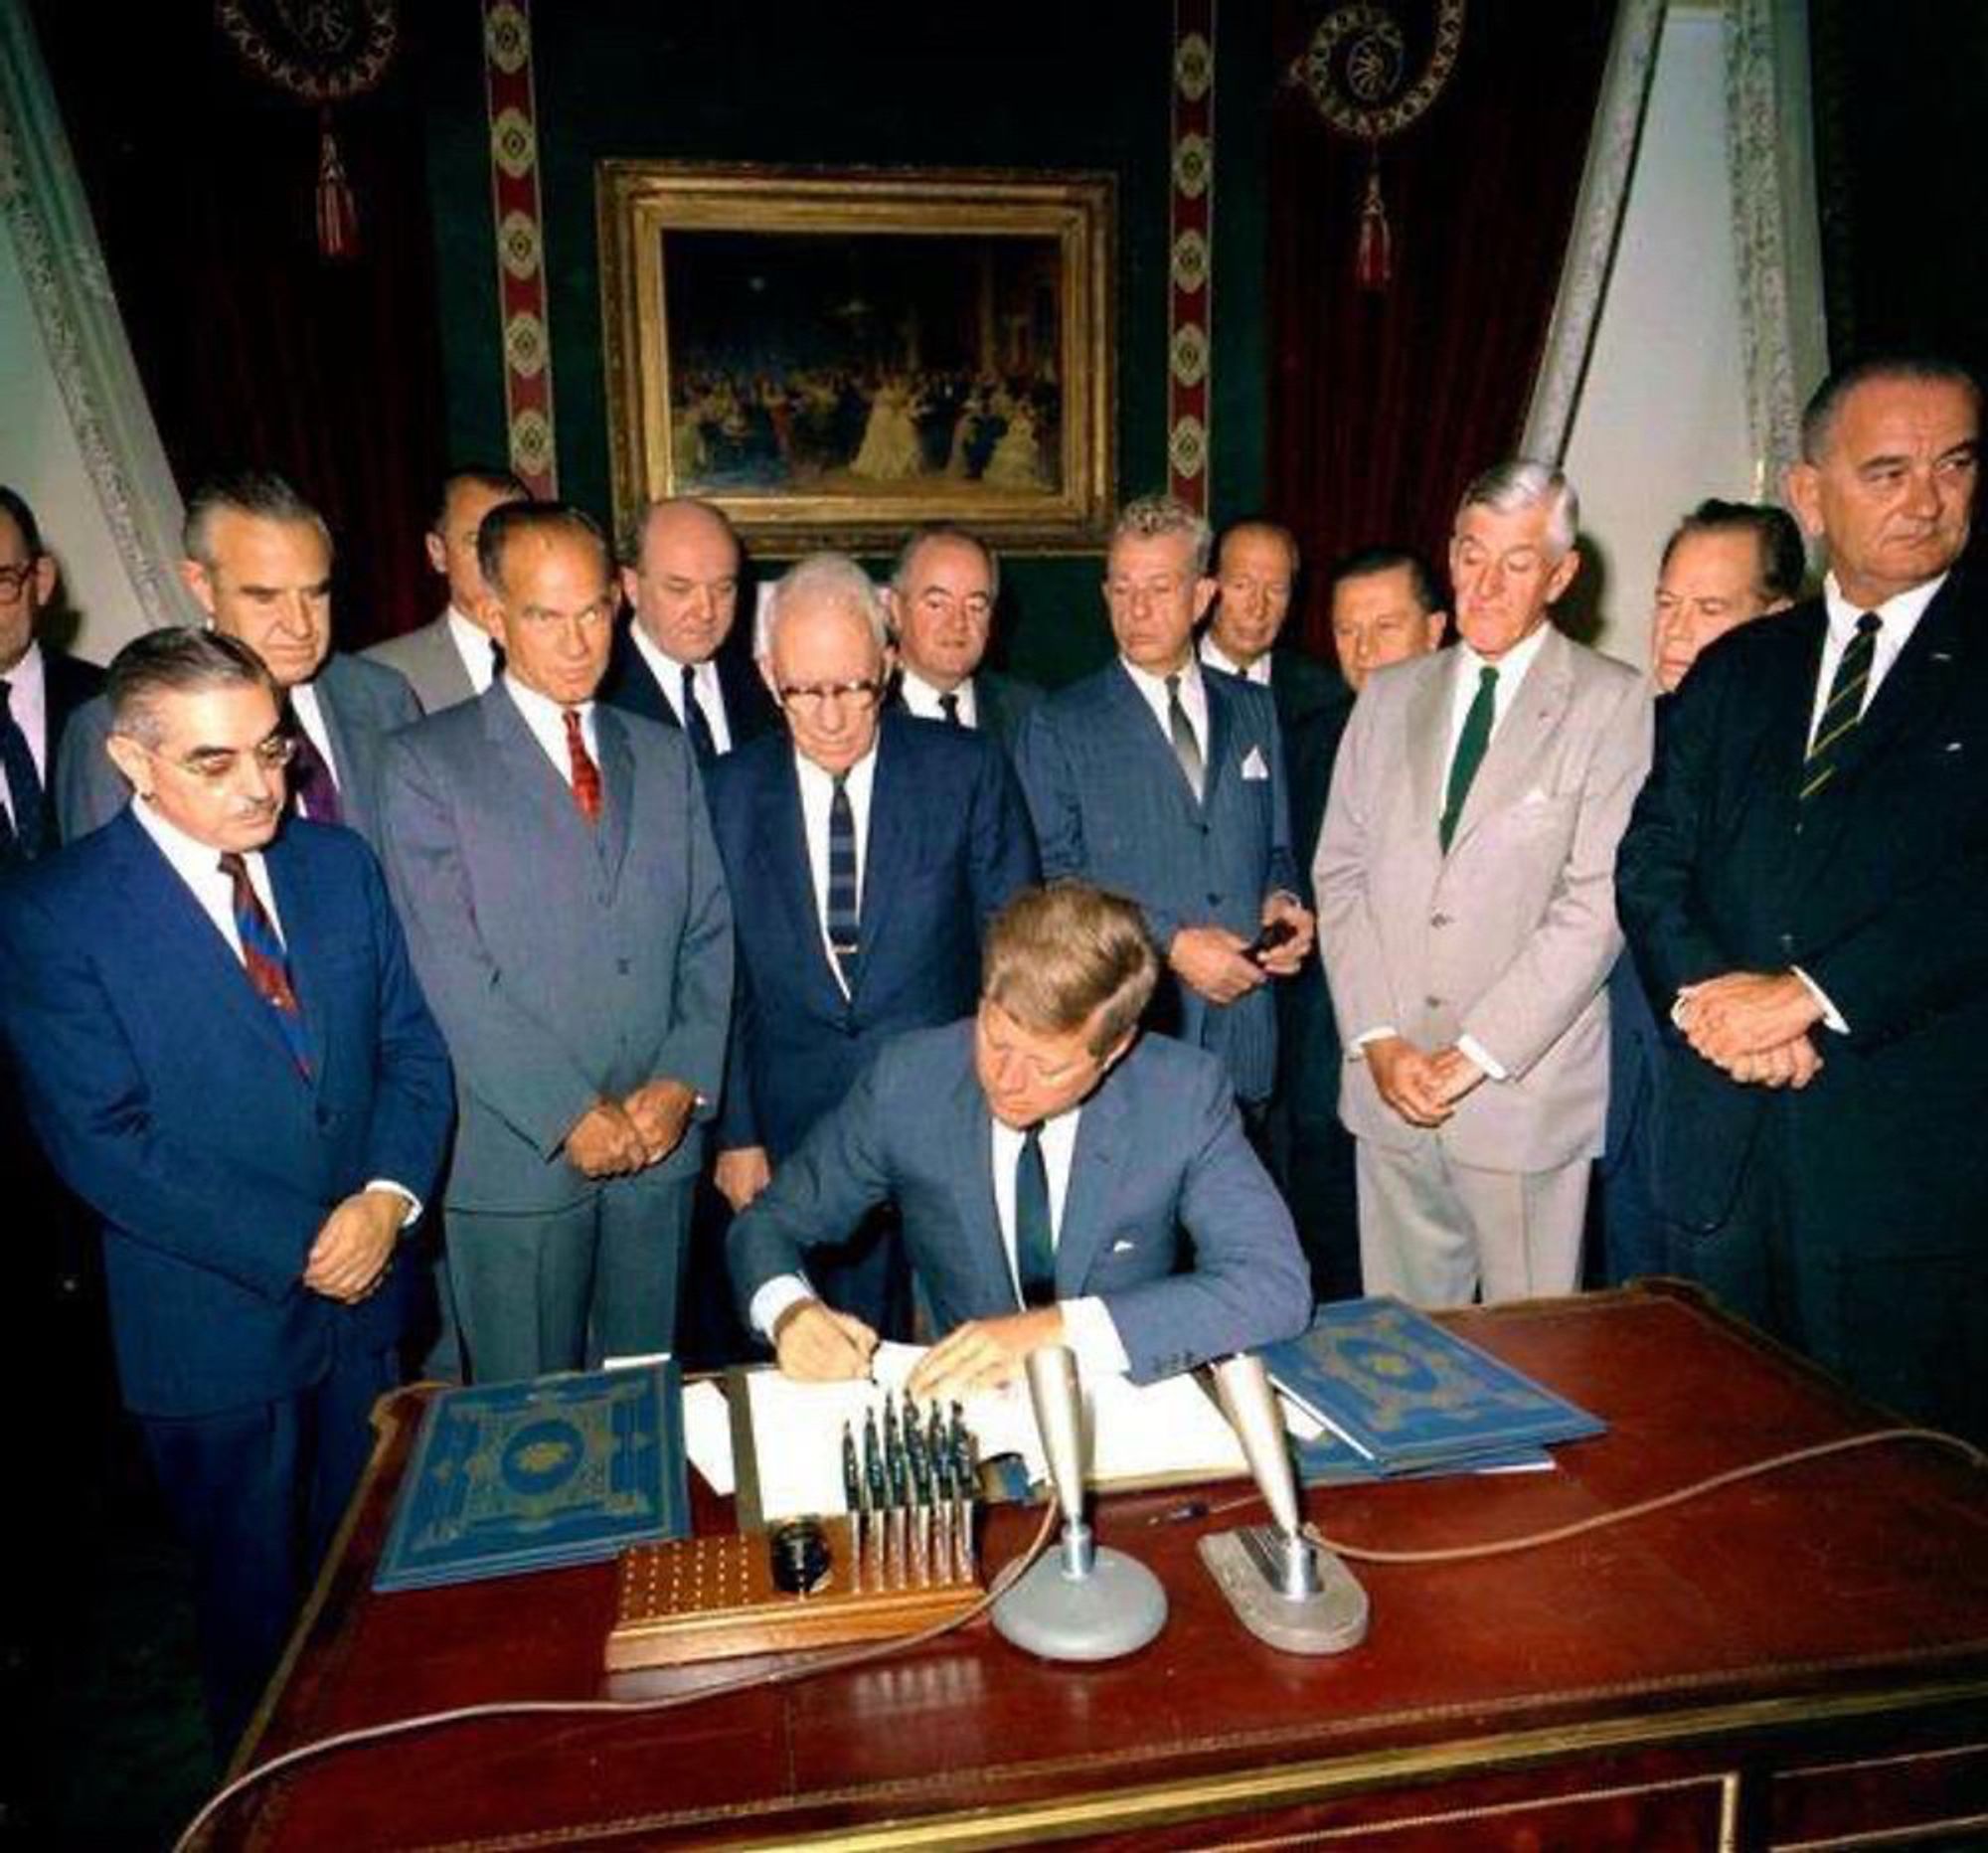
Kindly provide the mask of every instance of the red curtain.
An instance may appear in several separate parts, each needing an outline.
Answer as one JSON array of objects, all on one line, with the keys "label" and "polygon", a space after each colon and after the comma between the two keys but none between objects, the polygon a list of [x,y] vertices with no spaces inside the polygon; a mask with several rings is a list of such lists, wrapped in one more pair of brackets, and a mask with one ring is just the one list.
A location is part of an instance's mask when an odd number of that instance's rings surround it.
[{"label": "red curtain", "polygon": [[402,7],[402,49],[380,89],[335,110],[337,140],[358,202],[361,247],[356,259],[331,265],[317,253],[313,206],[319,147],[317,114],[254,76],[217,30],[213,0],[166,0],[115,8],[40,0],[35,18],[143,382],[182,490],[211,470],[249,466],[278,469],[324,512],[337,542],[336,636],[348,650],[427,619],[438,601],[420,547],[444,450],[441,369],[421,117],[419,7]]},{"label": "red curtain", "polygon": [[[1329,128],[1304,88],[1287,84],[1276,91],[1270,141],[1268,289],[1272,351],[1267,453],[1272,512],[1297,535],[1313,569],[1301,617],[1306,642],[1330,654],[1323,568],[1347,550],[1385,542],[1417,547],[1440,569],[1456,495],[1475,473],[1515,450],[1551,317],[1613,21],[1614,0],[1472,0],[1455,69],[1445,89],[1415,124],[1381,144],[1381,183],[1393,236],[1393,282],[1376,292],[1355,285],[1356,241],[1368,162],[1366,147]],[[1301,56],[1326,8],[1278,0],[1275,51],[1280,74]],[[1409,27],[1408,82],[1413,82],[1428,51],[1432,0],[1394,9]]]}]

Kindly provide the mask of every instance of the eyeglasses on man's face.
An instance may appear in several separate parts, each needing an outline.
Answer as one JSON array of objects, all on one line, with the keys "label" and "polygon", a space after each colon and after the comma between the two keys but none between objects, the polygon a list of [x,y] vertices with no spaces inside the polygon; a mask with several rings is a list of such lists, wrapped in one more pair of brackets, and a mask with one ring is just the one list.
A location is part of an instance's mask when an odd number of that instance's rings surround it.
[{"label": "eyeglasses on man's face", "polygon": [[295,735],[279,733],[270,736],[249,749],[202,748],[183,758],[170,757],[141,741],[134,742],[156,762],[168,765],[207,785],[220,786],[229,781],[246,756],[265,771],[280,771],[292,761],[300,747]]},{"label": "eyeglasses on man's face", "polygon": [[22,564],[0,567],[0,604],[11,604],[20,600],[37,576],[40,564],[37,559]]},{"label": "eyeglasses on man's face", "polygon": [[880,698],[884,685],[880,679],[867,679],[840,682],[805,684],[782,684],[776,692],[783,709],[806,716],[818,715],[832,701],[856,711],[864,711],[874,706]]}]

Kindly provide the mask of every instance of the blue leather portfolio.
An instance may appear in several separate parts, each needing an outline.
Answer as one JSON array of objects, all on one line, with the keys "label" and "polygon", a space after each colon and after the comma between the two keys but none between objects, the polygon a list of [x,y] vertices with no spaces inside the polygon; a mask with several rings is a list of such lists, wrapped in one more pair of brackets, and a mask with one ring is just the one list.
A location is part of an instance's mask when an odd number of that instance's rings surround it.
[{"label": "blue leather portfolio", "polygon": [[1306,1333],[1263,1349],[1264,1366],[1279,1389],[1344,1438],[1348,1448],[1320,1448],[1320,1469],[1336,1454],[1346,1464],[1365,1463],[1382,1476],[1453,1464],[1487,1465],[1524,1457],[1526,1450],[1601,1432],[1605,1425],[1510,1366],[1450,1333],[1424,1314],[1391,1297],[1370,1297],[1321,1305]]},{"label": "blue leather portfolio", "polygon": [[680,1371],[673,1361],[659,1364],[458,1389],[439,1395],[427,1409],[396,1506],[374,1587],[379,1592],[421,1588],[612,1558],[627,1546],[686,1536],[689,1526]]}]

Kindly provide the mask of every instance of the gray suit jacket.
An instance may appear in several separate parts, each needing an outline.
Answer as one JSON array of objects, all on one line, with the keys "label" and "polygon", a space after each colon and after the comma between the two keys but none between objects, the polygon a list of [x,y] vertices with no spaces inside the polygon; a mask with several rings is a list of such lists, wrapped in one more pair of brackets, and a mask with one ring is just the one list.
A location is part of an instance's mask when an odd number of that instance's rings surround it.
[{"label": "gray suit jacket", "polygon": [[[565,1135],[591,1105],[665,1076],[683,1080],[713,1104],[721,1094],[733,972],[731,910],[689,749],[679,735],[596,704],[594,712],[605,808],[590,827],[500,680],[480,699],[418,722],[392,743],[383,776],[387,871],[416,971],[455,1061],[458,1136],[445,1200],[451,1208],[545,1213],[602,1187],[567,1161]],[[696,1126],[657,1173],[691,1175],[700,1163],[703,1130]]]},{"label": "gray suit jacket", "polygon": [[[409,684],[398,672],[381,664],[335,651],[326,660],[313,681],[336,762],[342,819],[380,851],[380,768],[389,735],[418,719],[421,711]],[[125,806],[131,791],[104,749],[111,728],[108,704],[100,695],[77,711],[66,730],[56,765],[56,802],[65,842],[100,827]]]},{"label": "gray suit jacket", "polygon": [[[1340,749],[1314,867],[1321,946],[1347,1061],[1342,1074],[1341,1117],[1354,1134],[1405,1151],[1437,1139],[1458,1162],[1503,1171],[1545,1170],[1601,1151],[1608,1070],[1605,978],[1621,947],[1613,885],[1615,851],[1651,758],[1650,687],[1631,670],[1551,631],[1497,730],[1468,794],[1447,856],[1438,845],[1454,678],[1468,665],[1460,651],[1444,650],[1376,673],[1357,702]],[[1385,1025],[1425,1050],[1470,1036],[1508,1071],[1508,1080],[1481,1083],[1436,1134],[1409,1125],[1382,1101],[1354,1039]]]},{"label": "gray suit jacket", "polygon": [[455,643],[446,612],[411,632],[376,643],[364,652],[365,659],[390,666],[409,682],[424,714],[433,714],[475,697],[476,692]]},{"label": "gray suit jacket", "polygon": [[[1287,1210],[1244,1136],[1224,1070],[1215,1058],[1163,1037],[1143,1036],[1082,1106],[1055,1257],[1058,1298],[1101,1296],[1126,1350],[1132,1378],[1143,1382],[1184,1370],[1210,1358],[1295,1335],[1310,1319],[1309,1281]],[[891,1199],[900,1207],[908,1253],[938,1331],[1020,1310],[996,1214],[991,1175],[992,1119],[974,1069],[972,1020],[907,1034],[885,1046],[839,1106],[829,1111],[732,1229],[730,1255],[735,1287],[746,1308],[760,1285],[781,1274],[803,1272],[806,1250],[845,1239],[871,1208]]]}]

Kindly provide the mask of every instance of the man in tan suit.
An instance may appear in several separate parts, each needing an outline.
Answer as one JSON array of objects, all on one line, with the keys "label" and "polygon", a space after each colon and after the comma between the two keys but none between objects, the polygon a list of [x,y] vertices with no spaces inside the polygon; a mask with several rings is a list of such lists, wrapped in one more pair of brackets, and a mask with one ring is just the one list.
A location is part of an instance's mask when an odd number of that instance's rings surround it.
[{"label": "man in tan suit", "polygon": [[1363,1285],[1428,1306],[1570,1291],[1576,1284],[1588,1164],[1601,1150],[1607,1080],[1606,977],[1621,945],[1612,890],[1615,850],[1651,756],[1651,696],[1635,672],[1570,641],[1549,623],[1549,608],[1575,577],[1576,495],[1559,470],[1521,461],[1490,469],[1464,492],[1448,549],[1459,646],[1379,671],[1365,686],[1341,748],[1314,868],[1322,953],[1346,1051],[1340,1114],[1356,1138]]}]

